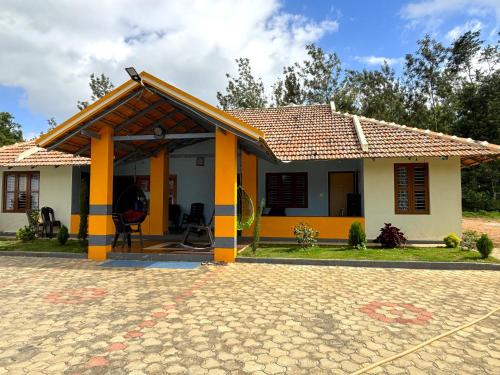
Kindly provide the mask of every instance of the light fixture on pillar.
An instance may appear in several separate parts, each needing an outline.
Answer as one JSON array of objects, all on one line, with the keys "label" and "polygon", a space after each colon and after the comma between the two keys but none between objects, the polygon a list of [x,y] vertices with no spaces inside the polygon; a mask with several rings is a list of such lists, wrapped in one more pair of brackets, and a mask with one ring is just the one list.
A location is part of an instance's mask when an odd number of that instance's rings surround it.
[{"label": "light fixture on pillar", "polygon": [[127,72],[131,79],[137,82],[141,82],[141,80],[142,80],[140,76],[137,72],[134,67],[127,67],[129,68],[125,68],[126,72]]},{"label": "light fixture on pillar", "polygon": [[154,127],[153,130],[154,137],[158,139],[163,139],[165,136],[167,132],[166,129],[162,126],[161,125]]}]

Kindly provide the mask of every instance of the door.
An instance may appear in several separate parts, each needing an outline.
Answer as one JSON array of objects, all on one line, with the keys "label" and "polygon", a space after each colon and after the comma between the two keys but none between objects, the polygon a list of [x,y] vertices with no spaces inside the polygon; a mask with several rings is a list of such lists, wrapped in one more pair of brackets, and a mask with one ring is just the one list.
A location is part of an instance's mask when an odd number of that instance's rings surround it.
[{"label": "door", "polygon": [[355,172],[329,172],[329,216],[347,216],[348,208],[348,195],[355,192]]}]

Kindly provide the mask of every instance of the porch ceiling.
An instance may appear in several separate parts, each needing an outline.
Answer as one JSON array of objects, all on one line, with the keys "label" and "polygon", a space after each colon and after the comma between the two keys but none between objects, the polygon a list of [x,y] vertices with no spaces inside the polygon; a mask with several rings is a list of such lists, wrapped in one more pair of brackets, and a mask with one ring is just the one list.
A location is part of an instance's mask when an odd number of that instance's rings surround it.
[{"label": "porch ceiling", "polygon": [[[152,156],[162,149],[166,149],[170,152],[183,147],[207,140],[207,133],[214,133],[216,128],[235,133],[242,147],[248,151],[269,159],[274,159],[272,152],[266,145],[261,131],[190,95],[146,73],[141,73],[142,84],[130,80],[66,121],[36,141],[38,145],[49,150],[56,150],[77,155],[90,156],[90,138],[95,135],[105,126],[114,128],[114,136],[136,136],[134,140],[115,140],[115,160],[120,161],[141,159]],[[189,134],[189,138],[145,140],[138,136],[153,135],[153,129],[158,126],[163,127],[168,134]],[[195,137],[200,133],[200,138]]]}]

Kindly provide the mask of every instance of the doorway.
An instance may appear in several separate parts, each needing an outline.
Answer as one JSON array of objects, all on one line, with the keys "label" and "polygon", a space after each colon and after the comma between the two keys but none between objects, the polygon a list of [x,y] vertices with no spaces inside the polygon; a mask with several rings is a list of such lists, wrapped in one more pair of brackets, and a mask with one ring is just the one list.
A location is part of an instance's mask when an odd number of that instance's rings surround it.
[{"label": "doorway", "polygon": [[329,216],[341,217],[342,216],[360,216],[360,197],[357,193],[357,185],[356,172],[329,172]]}]

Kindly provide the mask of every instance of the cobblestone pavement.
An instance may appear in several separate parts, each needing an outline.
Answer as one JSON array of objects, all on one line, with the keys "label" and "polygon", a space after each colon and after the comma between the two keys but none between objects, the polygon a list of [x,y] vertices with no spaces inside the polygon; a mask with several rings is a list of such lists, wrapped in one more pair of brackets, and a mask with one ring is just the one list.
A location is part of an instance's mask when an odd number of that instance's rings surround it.
[{"label": "cobblestone pavement", "polygon": [[[340,374],[352,372],[477,318],[500,305],[500,273],[491,271],[441,271],[240,264],[225,266],[203,266],[194,270],[142,269],[105,269],[90,261],[2,257],[0,263],[0,374],[246,374]],[[372,373],[417,374],[500,373],[500,312],[482,322],[372,371]]]}]

